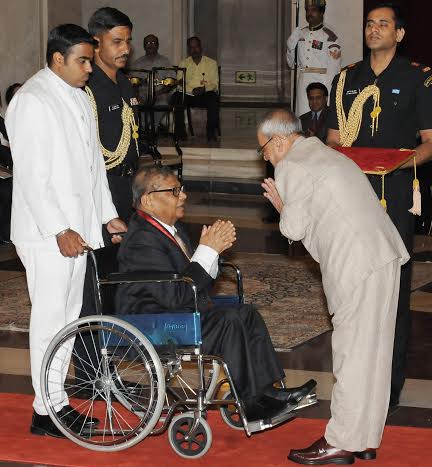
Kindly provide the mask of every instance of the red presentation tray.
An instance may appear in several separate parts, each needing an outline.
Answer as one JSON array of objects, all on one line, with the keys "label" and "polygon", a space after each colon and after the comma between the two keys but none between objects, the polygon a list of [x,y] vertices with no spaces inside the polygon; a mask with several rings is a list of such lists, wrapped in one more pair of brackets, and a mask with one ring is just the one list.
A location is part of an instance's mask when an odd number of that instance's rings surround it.
[{"label": "red presentation tray", "polygon": [[356,163],[364,173],[376,175],[385,175],[399,168],[414,156],[416,150],[378,148],[356,147],[337,147],[335,149],[342,153]]}]

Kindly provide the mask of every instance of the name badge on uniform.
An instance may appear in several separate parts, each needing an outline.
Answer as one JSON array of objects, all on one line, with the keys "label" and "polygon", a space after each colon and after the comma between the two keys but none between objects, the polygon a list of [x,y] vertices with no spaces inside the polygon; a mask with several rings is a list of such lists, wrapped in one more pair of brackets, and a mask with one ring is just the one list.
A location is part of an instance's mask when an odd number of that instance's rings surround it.
[{"label": "name badge on uniform", "polygon": [[110,112],[113,111],[120,109],[120,105],[110,105],[112,106],[108,106],[108,108]]},{"label": "name badge on uniform", "polygon": [[313,40],[312,43],[312,48],[320,50],[322,50],[323,46],[323,42],[317,40]]},{"label": "name badge on uniform", "polygon": [[392,94],[396,94],[399,95],[400,93],[400,89],[392,89]]},{"label": "name badge on uniform", "polygon": [[355,95],[359,94],[359,91],[355,89],[353,90],[348,90],[346,91],[346,95]]},{"label": "name badge on uniform", "polygon": [[136,97],[132,97],[131,99],[130,97],[130,105],[132,106],[139,105],[139,103]]}]

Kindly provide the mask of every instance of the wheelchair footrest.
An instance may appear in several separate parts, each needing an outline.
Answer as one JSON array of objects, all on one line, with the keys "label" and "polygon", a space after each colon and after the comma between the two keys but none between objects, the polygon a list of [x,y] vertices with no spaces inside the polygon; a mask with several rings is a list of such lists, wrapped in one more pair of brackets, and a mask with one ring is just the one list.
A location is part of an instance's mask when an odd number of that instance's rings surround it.
[{"label": "wheelchair footrest", "polygon": [[310,393],[301,400],[295,409],[296,411],[310,406],[315,404],[318,403],[318,399],[317,398],[316,393]]},{"label": "wheelchair footrest", "polygon": [[248,430],[251,434],[255,432],[263,431],[267,429],[272,428],[285,422],[296,417],[295,408],[291,407],[286,410],[286,411],[282,412],[271,418],[263,419],[255,421],[248,422],[247,425]]}]

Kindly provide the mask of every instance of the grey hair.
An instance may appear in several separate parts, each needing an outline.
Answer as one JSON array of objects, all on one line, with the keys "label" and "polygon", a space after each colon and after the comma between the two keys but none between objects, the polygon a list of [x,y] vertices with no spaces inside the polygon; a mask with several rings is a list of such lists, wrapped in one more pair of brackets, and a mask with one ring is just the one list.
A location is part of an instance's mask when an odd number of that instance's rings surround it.
[{"label": "grey hair", "polygon": [[277,135],[288,136],[294,133],[302,133],[302,126],[300,121],[294,113],[285,109],[275,109],[265,114],[258,126],[258,132],[270,138],[277,134]]},{"label": "grey hair", "polygon": [[166,179],[172,176],[176,177],[174,173],[168,166],[156,166],[149,168],[141,168],[136,171],[132,181],[132,189],[133,205],[136,209],[140,205],[141,197],[146,193],[159,188],[158,182],[160,178]]}]

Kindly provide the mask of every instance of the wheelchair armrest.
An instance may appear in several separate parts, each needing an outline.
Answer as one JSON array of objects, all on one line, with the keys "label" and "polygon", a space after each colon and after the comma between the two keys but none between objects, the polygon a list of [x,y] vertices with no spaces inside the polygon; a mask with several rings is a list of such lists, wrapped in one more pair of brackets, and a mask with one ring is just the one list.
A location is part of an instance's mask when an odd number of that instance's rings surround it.
[{"label": "wheelchair armrest", "polygon": [[162,283],[183,282],[187,283],[191,288],[193,294],[194,304],[194,311],[198,313],[199,312],[198,303],[198,293],[196,285],[192,278],[176,273],[163,273],[140,271],[130,272],[124,273],[116,272],[108,274],[107,278],[99,280],[99,285],[108,285],[129,284],[134,283],[157,282]]},{"label": "wheelchair armrest", "polygon": [[111,273],[107,276],[107,282],[114,284],[127,283],[152,282],[168,282],[184,280],[186,279],[180,274],[174,273],[162,273],[139,271],[134,272],[130,272],[122,273],[119,272]]},{"label": "wheelchair armrest", "polygon": [[96,293],[101,307],[102,302],[100,292],[100,286],[140,283],[153,282],[163,283],[184,282],[191,288],[193,296],[194,312],[199,312],[198,303],[198,291],[195,282],[189,277],[176,273],[164,273],[141,271],[137,271],[135,272],[130,272],[124,273],[116,272],[108,274],[106,278],[98,280],[96,285],[97,289]]},{"label": "wheelchair armrest", "polygon": [[219,257],[218,262],[220,268],[227,267],[233,268],[236,272],[238,272],[237,271],[241,273],[239,268],[233,263],[229,261],[225,260],[225,258],[221,257]]},{"label": "wheelchair armrest", "polygon": [[244,304],[244,297],[243,282],[241,270],[233,263],[229,261],[227,261],[223,258],[219,256],[218,264],[220,269],[226,268],[230,268],[234,270],[236,275],[237,291],[238,296],[239,298],[240,304]]}]

